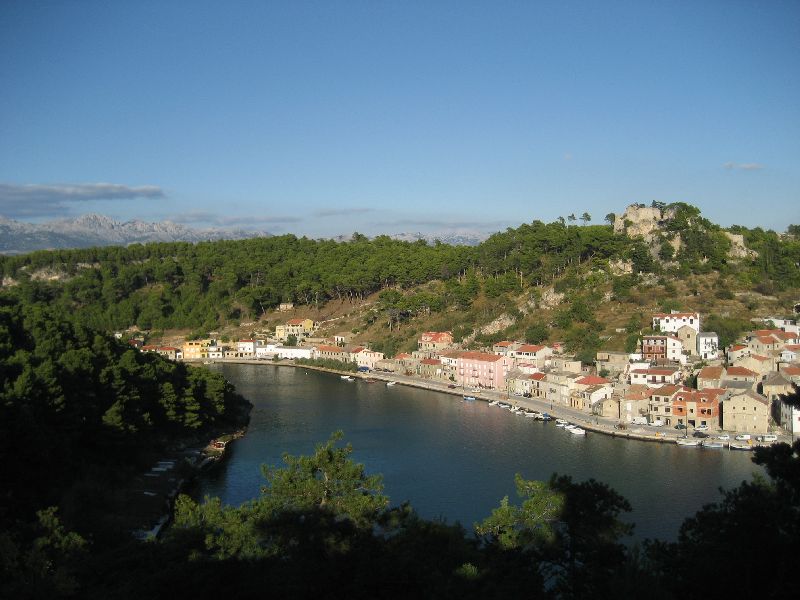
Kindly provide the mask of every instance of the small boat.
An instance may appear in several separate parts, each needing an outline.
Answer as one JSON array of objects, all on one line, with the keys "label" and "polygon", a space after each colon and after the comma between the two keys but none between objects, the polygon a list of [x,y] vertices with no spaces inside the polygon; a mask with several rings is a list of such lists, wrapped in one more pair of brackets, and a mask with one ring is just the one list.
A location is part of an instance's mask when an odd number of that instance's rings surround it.
[{"label": "small boat", "polygon": [[681,446],[692,447],[700,447],[700,440],[694,439],[680,438],[676,440],[676,444]]},{"label": "small boat", "polygon": [[521,410],[519,407],[515,406],[509,406],[508,410],[513,413],[516,413],[520,411]]},{"label": "small boat", "polygon": [[567,420],[558,418],[558,419],[554,420],[556,421],[556,425],[560,427],[564,427],[570,423]]},{"label": "small boat", "polygon": [[475,401],[477,397],[469,395],[464,395],[463,397],[463,401]]},{"label": "small boat", "polygon": [[347,375],[343,375],[339,378],[345,381],[354,381],[355,379],[354,377]]},{"label": "small boat", "polygon": [[534,411],[525,411],[525,417],[530,418],[539,418],[540,414]]},{"label": "small boat", "polygon": [[548,421],[552,420],[552,417],[547,413],[542,413],[541,415],[536,418],[543,421]]},{"label": "small boat", "polygon": [[500,404],[500,401],[498,400],[494,400],[490,402],[489,401],[489,406],[495,406]]},{"label": "small boat", "polygon": [[499,402],[498,405],[500,408],[504,408],[506,409],[511,408],[511,405],[507,403],[501,402]]},{"label": "small boat", "polygon": [[577,426],[572,426],[568,428],[565,428],[571,433],[575,435],[586,435],[586,431],[583,429]]},{"label": "small boat", "polygon": [[724,444],[720,441],[710,440],[705,440],[701,443],[703,448],[714,449],[720,449],[724,448]]},{"label": "small boat", "polygon": [[749,444],[734,443],[730,443],[728,447],[732,450],[747,451],[752,451],[754,447],[753,445]]},{"label": "small boat", "polygon": [[392,386],[396,385],[397,382],[395,381],[390,381],[386,383],[386,386]]}]

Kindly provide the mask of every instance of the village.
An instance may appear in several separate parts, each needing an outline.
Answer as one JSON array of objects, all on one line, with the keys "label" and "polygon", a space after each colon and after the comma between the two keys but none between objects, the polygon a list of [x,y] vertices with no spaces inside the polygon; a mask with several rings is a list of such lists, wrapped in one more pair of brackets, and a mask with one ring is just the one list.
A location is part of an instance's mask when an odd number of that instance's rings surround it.
[{"label": "village", "polygon": [[652,314],[652,334],[642,335],[636,352],[598,351],[595,365],[588,367],[563,351],[563,344],[535,345],[519,341],[502,341],[480,351],[466,350],[455,343],[451,331],[428,331],[418,337],[416,350],[389,358],[365,345],[351,345],[352,334],[344,333],[318,338],[319,324],[307,318],[292,318],[277,326],[269,339],[246,339],[225,343],[212,339],[187,340],[181,347],[143,345],[138,339],[129,342],[143,351],[156,352],[173,360],[210,362],[215,360],[258,361],[293,361],[299,359],[336,361],[365,373],[401,376],[471,392],[500,392],[511,398],[540,400],[554,409],[564,408],[587,416],[616,420],[619,430],[638,425],[705,436],[725,432],[746,440],[772,441],[775,434],[792,438],[800,429],[800,411],[783,401],[785,395],[794,393],[800,381],[800,334],[796,321],[778,318],[754,319],[754,329],[730,347],[720,348],[717,333],[702,330],[699,312],[673,312]]}]

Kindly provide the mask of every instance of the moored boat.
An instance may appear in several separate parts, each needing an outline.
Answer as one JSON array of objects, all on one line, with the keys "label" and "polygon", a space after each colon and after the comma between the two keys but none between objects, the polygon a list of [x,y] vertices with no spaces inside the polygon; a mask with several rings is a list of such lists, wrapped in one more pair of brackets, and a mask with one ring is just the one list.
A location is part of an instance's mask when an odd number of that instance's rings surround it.
[{"label": "moored boat", "polygon": [[720,449],[724,448],[724,444],[722,441],[712,440],[706,440],[702,441],[702,447],[710,449]]},{"label": "moored boat", "polygon": [[681,446],[692,447],[700,447],[700,440],[694,439],[680,438],[676,440],[676,444]]},{"label": "moored boat", "polygon": [[469,395],[464,395],[463,398],[464,401],[475,401],[477,397]]},{"label": "moored boat", "polygon": [[569,432],[575,435],[586,435],[586,431],[580,427],[576,426],[573,426],[566,428]]},{"label": "moored boat", "polygon": [[729,447],[732,450],[748,451],[752,451],[754,448],[753,444],[731,443],[730,442]]},{"label": "moored boat", "polygon": [[392,386],[396,385],[397,382],[395,381],[390,381],[386,383],[386,386]]},{"label": "moored boat", "polygon": [[341,379],[347,381],[354,381],[355,379],[354,377],[347,375],[344,375],[340,376]]}]

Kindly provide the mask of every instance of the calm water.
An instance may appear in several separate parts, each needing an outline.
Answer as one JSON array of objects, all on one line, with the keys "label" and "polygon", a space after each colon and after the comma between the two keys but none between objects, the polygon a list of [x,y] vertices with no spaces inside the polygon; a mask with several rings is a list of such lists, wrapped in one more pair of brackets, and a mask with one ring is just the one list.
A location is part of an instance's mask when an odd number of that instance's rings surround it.
[{"label": "calm water", "polygon": [[354,448],[354,459],[364,464],[368,473],[383,473],[385,490],[394,505],[407,500],[424,517],[459,521],[467,527],[489,515],[505,494],[517,501],[513,481],[515,472],[528,479],[547,479],[554,472],[571,475],[575,480],[597,479],[612,486],[632,503],[634,511],[629,518],[636,523],[635,538],[674,539],[684,518],[695,513],[703,504],[719,500],[718,487],[731,488],[761,469],[751,462],[749,453],[698,449],[617,439],[594,433],[580,438],[549,424],[521,417],[482,402],[463,402],[456,396],[404,387],[343,381],[337,376],[302,369],[259,365],[214,365],[254,404],[248,435],[232,444],[228,461],[200,481],[196,496],[218,496],[227,504],[237,505],[258,495],[261,483],[260,464],[280,465],[282,453],[307,454],[339,428]]}]

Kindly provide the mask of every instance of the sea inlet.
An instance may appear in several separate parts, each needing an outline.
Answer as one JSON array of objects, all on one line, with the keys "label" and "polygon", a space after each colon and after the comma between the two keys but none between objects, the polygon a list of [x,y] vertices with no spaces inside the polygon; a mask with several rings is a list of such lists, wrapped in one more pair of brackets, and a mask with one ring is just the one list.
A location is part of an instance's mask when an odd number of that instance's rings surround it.
[{"label": "sea inlet", "polygon": [[596,432],[577,437],[552,424],[518,416],[484,402],[465,402],[458,396],[397,385],[389,387],[380,382],[344,381],[339,376],[306,369],[268,365],[215,364],[208,367],[222,372],[254,406],[247,435],[231,444],[227,460],[199,480],[192,495],[199,499],[206,495],[220,497],[225,504],[236,505],[257,497],[264,482],[259,469],[262,464],[282,466],[282,454],[311,454],[316,444],[325,442],[333,431],[343,430],[345,442],[352,443],[354,460],[364,464],[367,474],[383,474],[385,491],[394,506],[408,500],[422,517],[462,523],[467,529],[490,514],[504,496],[518,503],[514,485],[515,472],[527,479],[547,480],[554,473],[572,476],[577,482],[592,478],[608,484],[628,499],[634,510],[624,518],[635,524],[634,541],[649,538],[675,540],[682,521],[708,503],[721,500],[720,488],[732,488],[764,470],[752,463],[750,453],[692,448],[614,438]]}]

